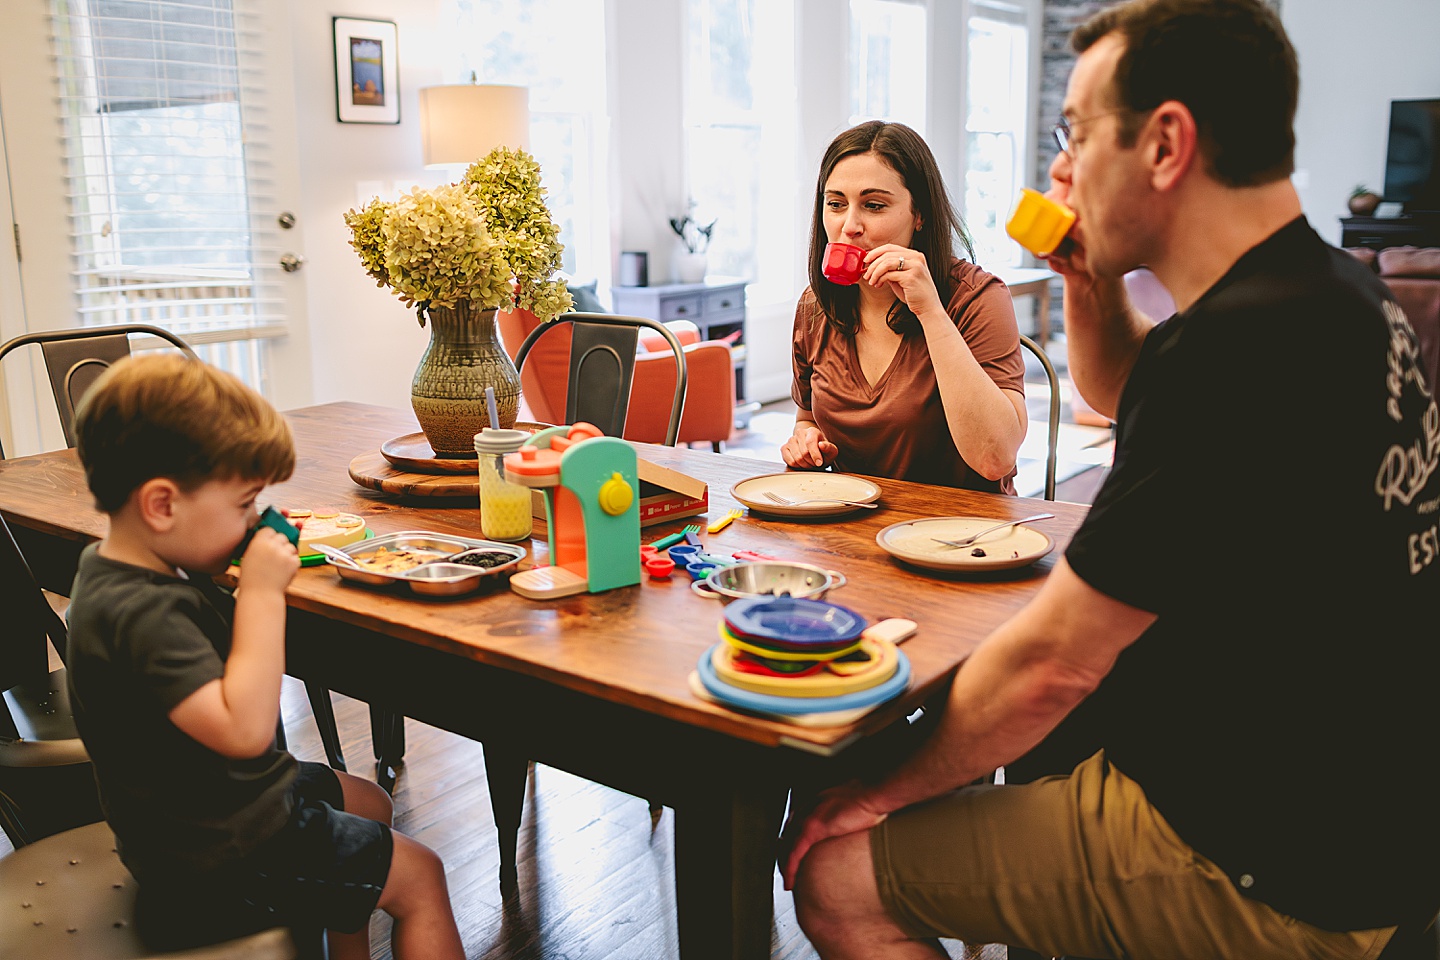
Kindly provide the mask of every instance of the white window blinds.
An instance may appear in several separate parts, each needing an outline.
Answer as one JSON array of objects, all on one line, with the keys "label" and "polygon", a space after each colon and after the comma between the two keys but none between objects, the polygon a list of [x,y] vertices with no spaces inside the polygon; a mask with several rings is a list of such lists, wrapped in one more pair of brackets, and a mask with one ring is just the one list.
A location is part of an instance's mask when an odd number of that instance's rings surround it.
[{"label": "white window blinds", "polygon": [[233,343],[284,334],[284,319],[277,289],[279,246],[270,171],[259,59],[246,54],[260,42],[251,0],[53,0],[53,27],[71,214],[70,229],[78,307],[83,324],[148,323],[166,327],[195,345],[216,344],[201,354],[253,382],[260,380],[258,345]]}]

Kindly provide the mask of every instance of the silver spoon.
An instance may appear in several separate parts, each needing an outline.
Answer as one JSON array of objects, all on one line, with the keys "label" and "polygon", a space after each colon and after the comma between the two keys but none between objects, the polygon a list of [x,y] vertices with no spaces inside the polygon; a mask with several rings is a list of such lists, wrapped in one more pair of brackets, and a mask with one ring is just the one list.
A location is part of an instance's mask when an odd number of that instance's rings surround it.
[{"label": "silver spoon", "polygon": [[363,569],[365,567],[348,554],[342,551],[324,544],[311,544],[312,549],[320,553],[333,563],[339,563],[357,569]]},{"label": "silver spoon", "polygon": [[1055,514],[1047,513],[1043,513],[1015,520],[1006,521],[984,529],[975,534],[960,540],[949,540],[938,538],[930,538],[935,542],[954,547],[963,547],[972,545],[982,537],[998,530],[1019,525],[1038,520],[1053,518]]}]

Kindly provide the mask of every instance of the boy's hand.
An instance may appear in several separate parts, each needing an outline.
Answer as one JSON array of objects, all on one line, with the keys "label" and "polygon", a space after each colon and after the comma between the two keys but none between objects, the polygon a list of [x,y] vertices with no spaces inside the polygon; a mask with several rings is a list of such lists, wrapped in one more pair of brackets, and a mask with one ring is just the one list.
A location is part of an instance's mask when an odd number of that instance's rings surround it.
[{"label": "boy's hand", "polygon": [[298,552],[285,536],[268,527],[259,529],[253,537],[242,558],[239,580],[239,589],[257,591],[269,588],[283,593],[298,571],[300,564]]}]

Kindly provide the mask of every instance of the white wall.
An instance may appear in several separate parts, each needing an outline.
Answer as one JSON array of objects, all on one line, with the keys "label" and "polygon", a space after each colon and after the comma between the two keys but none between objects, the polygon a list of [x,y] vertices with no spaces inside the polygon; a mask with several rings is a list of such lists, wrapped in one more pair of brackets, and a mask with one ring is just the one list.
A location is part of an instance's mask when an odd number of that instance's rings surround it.
[{"label": "white wall", "polygon": [[1349,216],[1345,203],[1355,185],[1362,182],[1378,192],[1382,190],[1390,99],[1440,97],[1440,1],[1426,0],[1282,0],[1281,16],[1299,58],[1301,83],[1297,123],[1297,184],[1307,218],[1323,238],[1339,243],[1340,217]]},{"label": "white wall", "polygon": [[[357,400],[408,409],[410,380],[429,335],[391,292],[376,287],[363,271],[351,246],[342,215],[374,192],[434,182],[436,175],[425,170],[421,153],[418,111],[418,88],[456,80],[442,75],[430,52],[438,43],[440,0],[348,0],[341,10],[319,0],[295,0],[290,7],[294,71],[294,93],[302,198],[296,213],[303,233],[311,357],[309,365],[314,401]],[[399,125],[341,124],[335,118],[332,14],[397,22],[401,105]],[[276,345],[277,356],[297,348],[298,344],[283,342]]]}]

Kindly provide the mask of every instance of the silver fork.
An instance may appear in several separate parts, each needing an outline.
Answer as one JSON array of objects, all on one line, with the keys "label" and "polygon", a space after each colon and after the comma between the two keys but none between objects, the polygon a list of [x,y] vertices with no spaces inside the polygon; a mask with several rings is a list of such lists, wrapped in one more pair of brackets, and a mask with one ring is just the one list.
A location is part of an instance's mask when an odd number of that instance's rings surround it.
[{"label": "silver fork", "polygon": [[984,529],[966,538],[958,540],[949,540],[938,538],[930,538],[935,542],[954,547],[963,547],[972,545],[982,537],[998,530],[1039,520],[1053,518],[1053,513],[1043,513],[1015,520],[1006,521]]},{"label": "silver fork", "polygon": [[792,500],[782,497],[774,492],[766,491],[763,495],[774,502],[782,505],[793,506],[816,502],[824,502],[837,503],[874,510],[879,504],[848,500],[840,498],[809,498],[802,500]]}]

